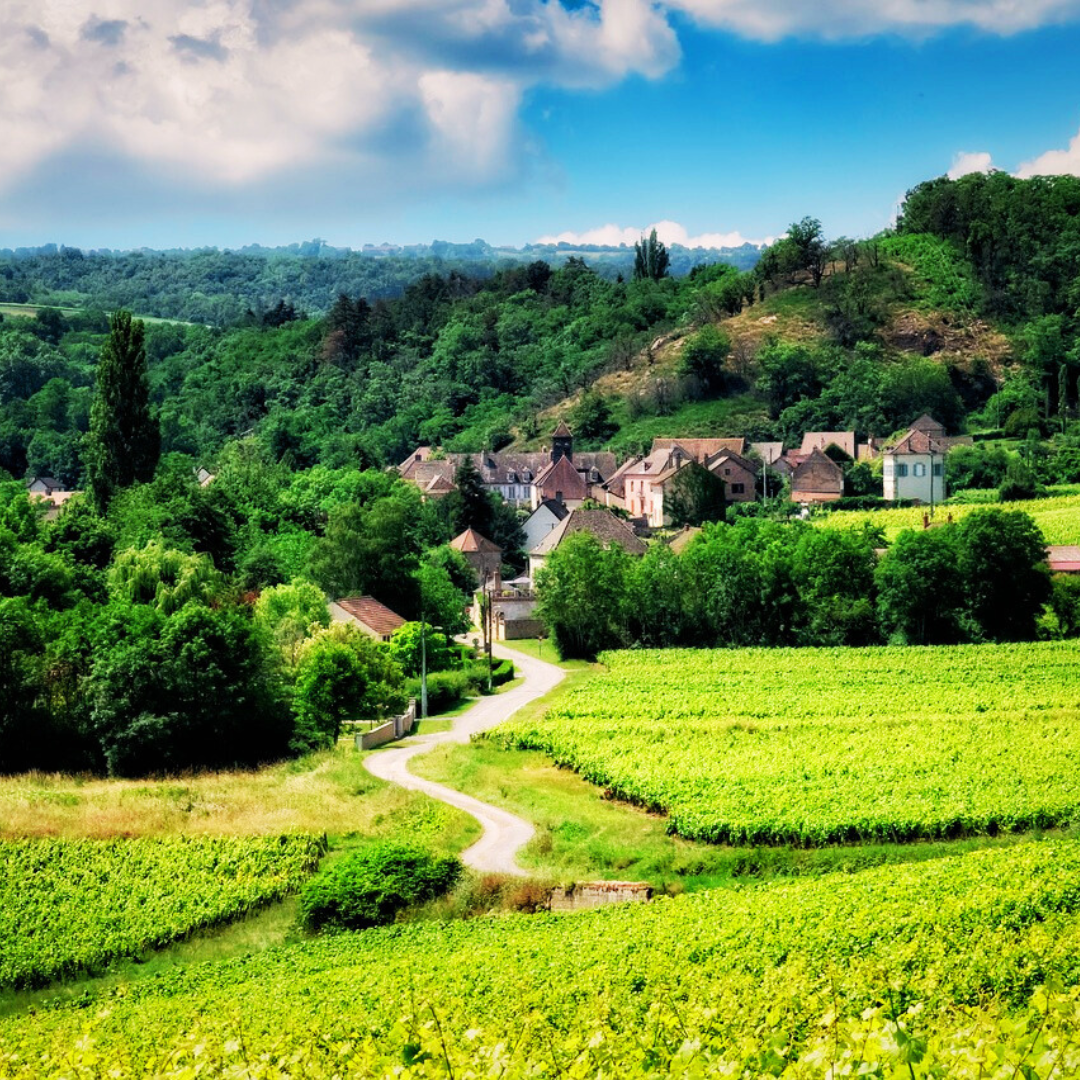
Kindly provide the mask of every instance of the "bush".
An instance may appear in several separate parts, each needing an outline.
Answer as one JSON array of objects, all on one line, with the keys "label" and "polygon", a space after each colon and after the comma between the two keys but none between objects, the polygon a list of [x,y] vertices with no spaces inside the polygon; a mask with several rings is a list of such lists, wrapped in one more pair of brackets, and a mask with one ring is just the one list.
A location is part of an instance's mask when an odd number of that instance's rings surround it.
[{"label": "bush", "polygon": [[376,844],[344,859],[316,876],[305,887],[299,900],[302,924],[313,931],[327,928],[355,930],[392,923],[400,912],[410,906],[428,901],[447,892],[458,880],[464,868],[455,856],[438,856],[417,847],[389,841]]},{"label": "bush", "polygon": [[[479,693],[487,693],[488,668],[486,658],[475,660],[467,667],[467,677],[470,685]],[[514,666],[511,660],[507,659],[496,662],[492,667],[491,676],[492,688],[500,686],[513,679],[514,675]]]},{"label": "bush", "polygon": [[[428,711],[430,715],[446,711],[456,706],[469,695],[472,685],[470,678],[465,672],[452,670],[429,673],[427,681],[428,687]],[[419,702],[421,696],[420,679],[414,679],[409,684],[409,694]]]}]

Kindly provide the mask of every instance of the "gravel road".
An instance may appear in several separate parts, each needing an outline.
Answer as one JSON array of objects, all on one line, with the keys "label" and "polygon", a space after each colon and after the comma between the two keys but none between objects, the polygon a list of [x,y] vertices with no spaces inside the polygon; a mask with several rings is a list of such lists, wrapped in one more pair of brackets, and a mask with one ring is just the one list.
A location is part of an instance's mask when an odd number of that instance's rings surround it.
[{"label": "gravel road", "polygon": [[467,743],[473,734],[495,727],[521,708],[546,694],[563,679],[565,672],[554,665],[494,646],[495,656],[513,659],[517,674],[525,678],[522,683],[503,693],[481,698],[467,711],[454,719],[452,730],[414,737],[406,746],[392,744],[370,754],[364,761],[365,767],[377,777],[423,793],[466,812],[479,822],[483,830],[481,838],[461,855],[463,862],[477,871],[523,875],[524,871],[517,865],[515,855],[533,836],[535,830],[529,822],[452,789],[414,775],[408,767],[412,758],[438,745],[449,742]]}]

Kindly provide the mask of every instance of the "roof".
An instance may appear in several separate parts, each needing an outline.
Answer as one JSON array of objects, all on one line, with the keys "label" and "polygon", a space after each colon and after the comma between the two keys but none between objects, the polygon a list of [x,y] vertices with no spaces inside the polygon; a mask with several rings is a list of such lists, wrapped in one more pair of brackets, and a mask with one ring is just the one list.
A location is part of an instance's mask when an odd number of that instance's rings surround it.
[{"label": "roof", "polygon": [[604,545],[617,544],[630,554],[643,555],[646,550],[646,545],[627,524],[606,509],[588,510],[576,509],[570,511],[566,517],[539,542],[529,556],[546,556],[556,549],[567,536],[580,532],[586,532],[597,537]]},{"label": "roof", "polygon": [[486,538],[470,527],[450,542],[450,547],[462,553],[481,553],[502,554],[502,549],[492,541]]},{"label": "roof", "polygon": [[716,472],[717,467],[727,462],[735,464],[753,476],[757,476],[759,469],[757,464],[737,453],[725,450],[711,457],[705,462],[705,466],[712,472]]},{"label": "roof", "polygon": [[441,475],[436,475],[421,489],[425,494],[433,496],[442,496],[450,493],[456,490],[454,483],[445,476]]},{"label": "roof", "polygon": [[607,480],[603,487],[622,499],[625,495],[625,478],[627,473],[632,472],[642,459],[634,455],[623,462]]},{"label": "roof", "polygon": [[433,452],[432,448],[428,446],[420,446],[396,468],[404,479],[412,479],[414,470],[416,466],[428,460],[431,456]]},{"label": "roof", "polygon": [[857,455],[857,443],[855,431],[812,431],[804,434],[800,452],[808,455],[815,449],[826,450],[829,445],[834,445],[854,460]]},{"label": "roof", "polygon": [[552,433],[552,437],[572,437],[572,433],[565,421],[560,419],[558,424]]},{"label": "roof", "polygon": [[1080,546],[1070,545],[1053,545],[1046,548],[1048,565],[1052,573],[1080,573]]},{"label": "roof", "polygon": [[47,476],[31,476],[26,480],[28,488],[38,483],[46,487],[50,490],[62,490],[63,486],[60,481],[55,478]]},{"label": "roof", "polygon": [[946,427],[928,414],[924,414],[911,424],[909,430],[918,431],[933,436],[946,436]]},{"label": "roof", "polygon": [[561,503],[553,499],[544,499],[539,504],[532,512],[526,522],[542,510],[546,510],[552,514],[559,522],[571,512]]},{"label": "roof", "polygon": [[946,454],[949,448],[949,441],[932,437],[924,432],[912,429],[895,445],[884,451],[885,455],[911,455]]},{"label": "roof", "polygon": [[746,445],[744,437],[736,438],[654,438],[652,445],[652,452],[672,449],[677,445],[696,461],[701,462],[725,449],[741,455],[745,453]]},{"label": "roof", "polygon": [[342,598],[336,602],[337,606],[354,619],[369,629],[379,637],[390,635],[407,621],[373,597],[369,596]]},{"label": "roof", "polygon": [[793,492],[819,492],[833,494],[843,492],[844,476],[841,467],[820,450],[815,448],[810,454],[792,473],[791,484]]},{"label": "roof", "polygon": [[783,456],[783,442],[755,442],[750,444],[750,449],[757,454],[764,463],[771,466]]},{"label": "roof", "polygon": [[588,483],[581,475],[573,462],[563,455],[537,478],[537,483],[540,488],[542,497],[546,499],[560,492],[563,500],[583,500],[588,497]]}]

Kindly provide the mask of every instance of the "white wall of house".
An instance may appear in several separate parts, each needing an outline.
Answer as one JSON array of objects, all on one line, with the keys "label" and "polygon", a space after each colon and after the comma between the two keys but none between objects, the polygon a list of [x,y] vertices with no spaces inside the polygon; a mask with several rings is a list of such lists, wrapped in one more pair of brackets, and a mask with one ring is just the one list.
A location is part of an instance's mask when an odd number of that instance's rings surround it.
[{"label": "white wall of house", "polygon": [[525,551],[529,552],[553,529],[559,524],[560,519],[545,505],[540,505],[523,524],[522,528],[525,535]]},{"label": "white wall of house", "polygon": [[946,496],[944,469],[944,454],[884,454],[883,469],[883,492],[885,500],[912,499],[928,504],[941,502]]}]

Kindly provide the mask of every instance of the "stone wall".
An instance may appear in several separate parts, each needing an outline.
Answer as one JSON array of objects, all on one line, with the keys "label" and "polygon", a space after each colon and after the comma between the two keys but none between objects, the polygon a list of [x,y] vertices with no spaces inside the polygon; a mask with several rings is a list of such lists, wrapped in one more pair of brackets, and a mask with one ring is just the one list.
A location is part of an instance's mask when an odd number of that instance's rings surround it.
[{"label": "stone wall", "polygon": [[553,889],[550,901],[550,911],[555,912],[567,912],[594,908],[611,904],[630,902],[645,902],[651,899],[652,889],[648,884],[639,882],[602,882],[579,883],[566,887],[558,886]]},{"label": "stone wall", "polygon": [[411,731],[416,721],[417,711],[417,705],[415,699],[410,699],[408,708],[404,713],[396,716],[380,726],[363,733],[357,733],[355,737],[356,746],[357,750],[368,750],[402,737]]}]

